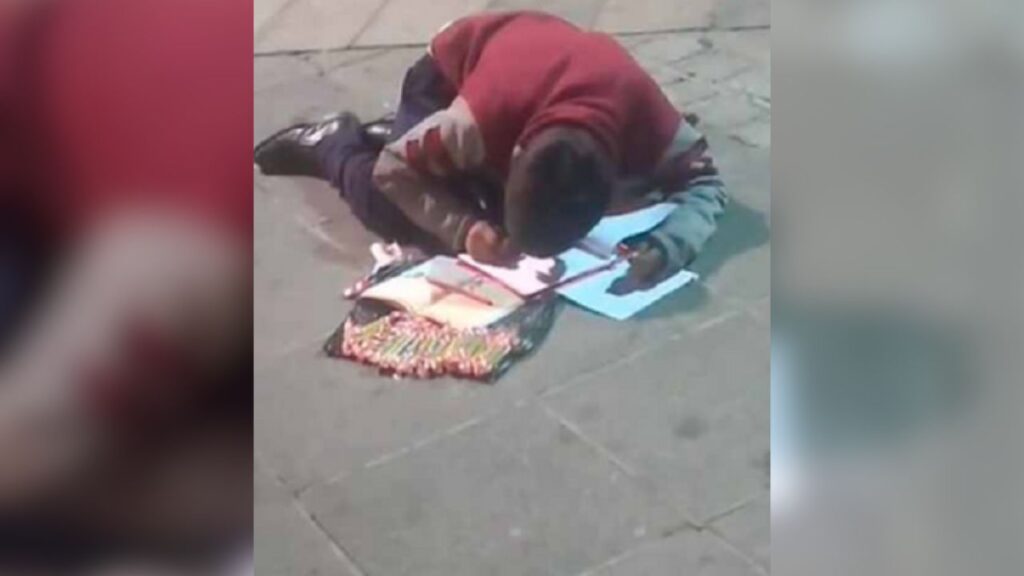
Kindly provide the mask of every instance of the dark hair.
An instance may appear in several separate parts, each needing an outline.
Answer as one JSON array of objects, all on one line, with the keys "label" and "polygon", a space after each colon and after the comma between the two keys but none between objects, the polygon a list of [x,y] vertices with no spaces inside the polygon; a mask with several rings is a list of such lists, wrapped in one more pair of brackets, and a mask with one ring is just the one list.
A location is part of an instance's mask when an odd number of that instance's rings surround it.
[{"label": "dark hair", "polygon": [[522,251],[533,256],[544,257],[555,255],[567,249],[587,234],[605,213],[611,200],[612,174],[608,161],[595,145],[580,146],[569,138],[555,137],[546,142],[536,142],[514,163],[506,192],[506,224],[510,237]]}]

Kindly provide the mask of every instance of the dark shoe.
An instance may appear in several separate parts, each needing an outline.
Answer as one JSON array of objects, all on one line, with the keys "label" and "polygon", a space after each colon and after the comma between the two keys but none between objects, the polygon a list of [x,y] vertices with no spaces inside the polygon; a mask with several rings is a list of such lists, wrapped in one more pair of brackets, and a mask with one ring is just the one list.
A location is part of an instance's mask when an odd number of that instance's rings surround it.
[{"label": "dark shoe", "polygon": [[317,122],[295,125],[277,132],[259,144],[254,151],[254,162],[264,175],[306,176],[318,178],[324,177],[320,156],[317,147],[324,139],[340,131],[361,129],[360,120],[353,114],[345,112]]},{"label": "dark shoe", "polygon": [[363,132],[368,143],[378,149],[382,148],[388,144],[391,140],[394,120],[391,118],[385,118],[368,123],[363,126]]}]

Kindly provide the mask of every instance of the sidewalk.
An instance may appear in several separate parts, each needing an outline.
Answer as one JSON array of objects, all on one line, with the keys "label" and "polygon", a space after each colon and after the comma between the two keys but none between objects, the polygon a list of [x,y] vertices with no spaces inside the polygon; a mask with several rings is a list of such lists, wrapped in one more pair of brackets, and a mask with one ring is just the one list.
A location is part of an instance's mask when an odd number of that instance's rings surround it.
[{"label": "sidewalk", "polygon": [[610,33],[649,33],[663,31],[766,28],[770,23],[769,2],[763,0],[428,0],[255,0],[254,32],[256,52],[260,54],[307,50],[332,50],[357,47],[393,46],[424,44],[443,24],[464,14],[486,10],[541,10],[558,15],[583,27]]},{"label": "sidewalk", "polygon": [[[493,386],[447,381],[426,382],[385,380],[362,368],[321,357],[319,346],[348,308],[339,293],[369,267],[368,236],[326,185],[311,180],[256,177],[255,237],[257,573],[272,575],[407,576],[591,576],[764,575],[770,570],[768,498],[769,456],[770,188],[770,48],[767,4],[741,1],[633,2],[626,0],[552,0],[543,6],[581,23],[632,33],[619,37],[679,107],[699,114],[735,202],[695,268],[703,278],[629,323],[615,323],[567,306],[543,348]],[[445,21],[488,3],[470,0],[368,2],[357,0],[257,0],[254,137],[259,139],[286,124],[345,108],[371,119],[393,109],[403,72],[422,52],[422,42]],[[489,7],[528,7],[527,1],[500,0]],[[670,27],[693,31],[650,34]]]}]

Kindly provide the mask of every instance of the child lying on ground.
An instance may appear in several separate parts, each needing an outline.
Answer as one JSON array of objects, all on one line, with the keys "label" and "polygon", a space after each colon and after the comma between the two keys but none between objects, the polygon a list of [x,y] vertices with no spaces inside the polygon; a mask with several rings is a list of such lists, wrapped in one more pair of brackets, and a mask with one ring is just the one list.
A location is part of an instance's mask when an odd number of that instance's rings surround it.
[{"label": "child lying on ground", "polygon": [[662,226],[630,243],[635,250],[630,273],[639,286],[652,283],[690,263],[711,235],[727,200],[704,138],[669,102],[655,82],[612,37],[582,30],[556,17],[534,12],[474,15],[445,26],[433,39],[426,54],[406,74],[396,118],[385,146],[375,145],[372,131],[350,113],[282,130],[257,147],[254,158],[264,174],[313,176],[326,179],[339,189],[360,222],[387,239],[419,243],[443,252],[468,252],[477,260],[494,263],[510,262],[523,253],[542,257],[560,253],[584,237],[602,216],[655,199],[676,202],[680,206]]}]

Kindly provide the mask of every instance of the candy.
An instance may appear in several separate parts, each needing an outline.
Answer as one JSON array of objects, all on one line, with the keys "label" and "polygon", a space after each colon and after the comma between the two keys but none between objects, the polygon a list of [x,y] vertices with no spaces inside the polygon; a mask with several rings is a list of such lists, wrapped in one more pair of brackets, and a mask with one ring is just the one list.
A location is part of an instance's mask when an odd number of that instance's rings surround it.
[{"label": "candy", "polygon": [[374,366],[390,375],[429,378],[447,375],[482,379],[486,379],[500,371],[511,354],[517,352],[522,345],[518,337],[508,329],[481,330],[460,330],[400,312],[395,312],[361,326],[349,321],[345,323],[341,341],[333,345],[333,353],[352,360]]}]

